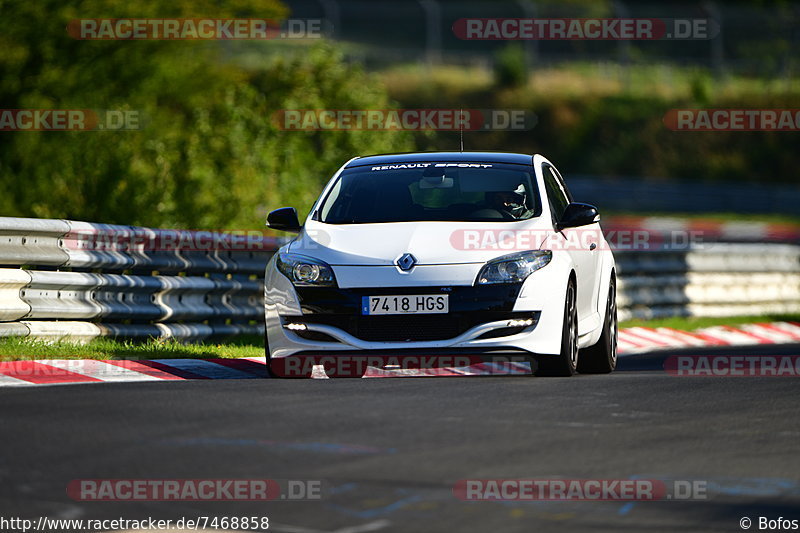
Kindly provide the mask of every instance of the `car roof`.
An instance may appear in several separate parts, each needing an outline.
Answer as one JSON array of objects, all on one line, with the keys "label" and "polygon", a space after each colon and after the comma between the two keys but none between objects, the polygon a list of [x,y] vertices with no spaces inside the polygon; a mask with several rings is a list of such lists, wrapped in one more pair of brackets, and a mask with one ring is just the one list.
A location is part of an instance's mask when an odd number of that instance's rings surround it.
[{"label": "car roof", "polygon": [[471,162],[504,163],[527,165],[532,165],[533,155],[527,154],[500,152],[476,152],[417,152],[375,155],[357,158],[349,162],[345,168],[373,165],[380,165],[413,162]]}]

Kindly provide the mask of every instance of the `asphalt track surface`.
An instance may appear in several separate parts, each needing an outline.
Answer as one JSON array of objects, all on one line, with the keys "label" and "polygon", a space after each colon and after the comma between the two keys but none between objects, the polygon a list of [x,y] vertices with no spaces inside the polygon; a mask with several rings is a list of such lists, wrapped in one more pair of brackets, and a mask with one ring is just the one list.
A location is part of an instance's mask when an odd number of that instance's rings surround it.
[{"label": "asphalt track surface", "polygon": [[[50,386],[1,389],[0,517],[168,519],[202,516],[269,515],[271,531],[293,533],[383,531],[559,531],[740,531],[739,518],[750,517],[758,531],[758,517],[800,519],[800,410],[798,406],[798,378],[685,378],[670,376],[662,370],[664,358],[673,353],[799,354],[800,344],[667,352],[626,357],[613,375],[565,378],[487,377],[308,380],[228,380]],[[192,479],[266,478],[323,481],[323,498],[313,501],[227,502],[78,502],[67,497],[65,489],[70,480],[87,478]],[[707,485],[707,499],[687,501],[463,502],[452,495],[455,481],[476,478],[522,478],[703,480]]]}]

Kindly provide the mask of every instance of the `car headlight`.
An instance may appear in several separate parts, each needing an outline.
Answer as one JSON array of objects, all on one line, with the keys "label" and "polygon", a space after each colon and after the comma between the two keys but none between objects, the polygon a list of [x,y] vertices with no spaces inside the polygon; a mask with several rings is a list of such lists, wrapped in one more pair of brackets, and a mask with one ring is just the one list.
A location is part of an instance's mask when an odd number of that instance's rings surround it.
[{"label": "car headlight", "polygon": [[552,260],[552,251],[548,250],[542,251],[530,251],[512,254],[494,259],[488,262],[481,270],[477,279],[478,284],[514,283],[523,281],[532,273],[546,266]]},{"label": "car headlight", "polygon": [[276,265],[279,271],[291,281],[296,286],[336,286],[334,274],[332,268],[325,263],[319,260],[301,255],[288,253],[280,253],[276,259]]}]

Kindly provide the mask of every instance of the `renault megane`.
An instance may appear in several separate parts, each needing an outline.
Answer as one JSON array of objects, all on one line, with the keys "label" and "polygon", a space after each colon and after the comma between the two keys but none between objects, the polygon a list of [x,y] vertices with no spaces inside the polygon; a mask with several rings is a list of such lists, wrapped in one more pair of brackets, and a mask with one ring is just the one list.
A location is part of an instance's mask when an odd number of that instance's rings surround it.
[{"label": "renault megane", "polygon": [[341,357],[377,353],[440,353],[521,354],[533,362],[536,376],[569,376],[575,373],[610,373],[616,366],[617,331],[615,261],[599,227],[597,208],[574,200],[556,167],[541,155],[470,152],[438,152],[370,156],[351,159],[334,174],[301,226],[295,208],[282,208],[268,214],[268,226],[298,235],[274,254],[265,271],[266,352],[269,365],[288,357],[322,353]]}]

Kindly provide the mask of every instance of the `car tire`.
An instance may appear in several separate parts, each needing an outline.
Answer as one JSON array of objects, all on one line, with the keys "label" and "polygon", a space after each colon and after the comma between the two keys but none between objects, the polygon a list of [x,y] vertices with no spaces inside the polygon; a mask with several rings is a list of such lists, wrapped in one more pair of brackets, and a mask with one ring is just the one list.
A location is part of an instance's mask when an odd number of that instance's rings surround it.
[{"label": "car tire", "polygon": [[578,351],[578,327],[576,291],[574,282],[570,280],[566,292],[561,340],[561,349],[558,355],[537,357],[535,363],[537,367],[532,374],[538,377],[568,377],[576,374]]},{"label": "car tire", "polygon": [[580,351],[577,370],[581,373],[590,374],[599,374],[610,373],[615,369],[617,362],[618,328],[616,298],[616,284],[613,275],[610,282],[602,333],[596,344]]},{"label": "car tire", "polygon": [[271,353],[268,340],[267,334],[265,329],[264,337],[265,359],[267,374],[267,378],[293,379],[310,379],[312,375],[311,371],[296,375],[285,375],[285,372],[276,372],[272,363]]},{"label": "car tire", "polygon": [[267,377],[276,377],[271,370],[271,355],[267,333],[265,325],[264,334],[264,341],[265,361],[267,373]]}]

